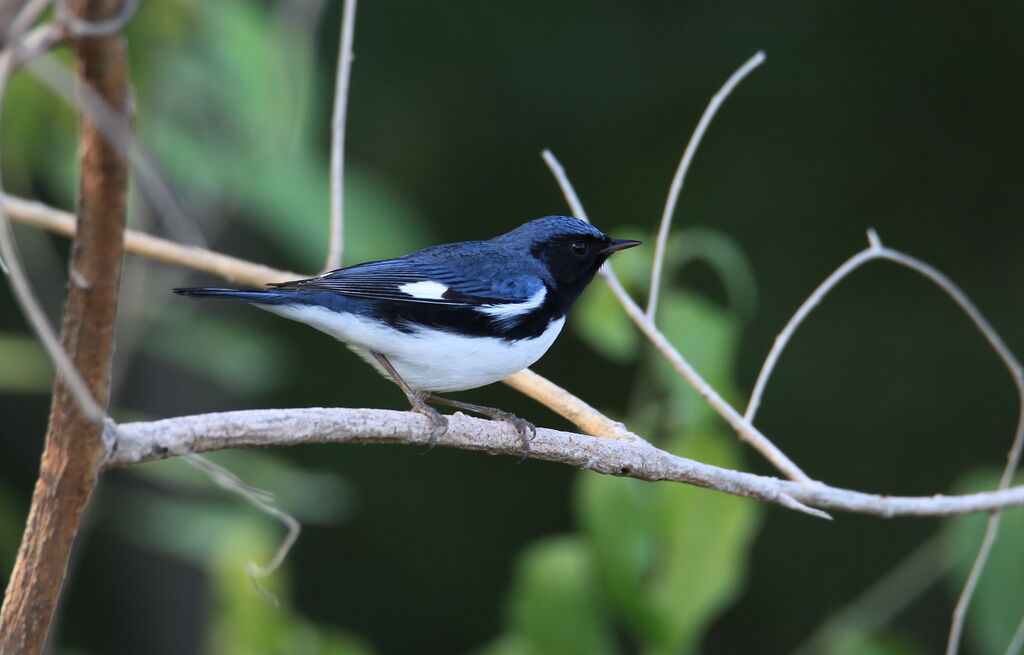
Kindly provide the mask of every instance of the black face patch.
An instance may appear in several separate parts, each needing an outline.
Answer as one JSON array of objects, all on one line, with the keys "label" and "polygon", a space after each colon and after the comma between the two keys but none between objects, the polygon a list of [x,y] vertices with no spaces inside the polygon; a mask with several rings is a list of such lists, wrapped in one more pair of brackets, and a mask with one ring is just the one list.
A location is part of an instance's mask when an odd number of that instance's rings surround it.
[{"label": "black face patch", "polygon": [[611,245],[612,241],[608,235],[588,233],[565,234],[533,244],[531,254],[544,262],[551,275],[567,309],[592,279],[608,256],[602,251]]}]

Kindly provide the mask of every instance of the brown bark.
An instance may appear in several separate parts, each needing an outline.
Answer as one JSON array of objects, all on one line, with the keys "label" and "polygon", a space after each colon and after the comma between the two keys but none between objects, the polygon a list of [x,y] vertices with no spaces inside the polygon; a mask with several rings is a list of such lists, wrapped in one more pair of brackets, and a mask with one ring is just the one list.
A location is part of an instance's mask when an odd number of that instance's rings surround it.
[{"label": "brown bark", "polygon": [[[101,425],[86,417],[59,376],[55,386],[41,466],[23,539],[0,613],[0,654],[34,654],[42,651],[67,570],[69,556],[83,511],[95,486],[104,450]],[[127,167],[123,156],[102,137],[95,123],[83,111],[80,129],[80,184],[77,234],[73,244],[61,334],[62,343],[101,406],[107,405],[118,287],[121,268],[126,207]],[[119,36],[74,40],[76,67],[83,82],[90,85],[120,114],[127,108],[127,76],[123,41]],[[74,0],[70,10],[83,19],[96,20],[117,11],[119,0]]]}]

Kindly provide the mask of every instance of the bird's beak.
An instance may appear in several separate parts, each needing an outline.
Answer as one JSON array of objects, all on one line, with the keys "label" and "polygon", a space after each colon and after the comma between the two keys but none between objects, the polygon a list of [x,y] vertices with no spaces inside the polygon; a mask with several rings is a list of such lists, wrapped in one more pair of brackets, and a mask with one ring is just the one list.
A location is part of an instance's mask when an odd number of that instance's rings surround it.
[{"label": "bird's beak", "polygon": [[619,251],[639,245],[641,245],[641,241],[631,240],[624,240],[618,239],[612,241],[610,245],[601,251],[601,254],[607,256]]}]

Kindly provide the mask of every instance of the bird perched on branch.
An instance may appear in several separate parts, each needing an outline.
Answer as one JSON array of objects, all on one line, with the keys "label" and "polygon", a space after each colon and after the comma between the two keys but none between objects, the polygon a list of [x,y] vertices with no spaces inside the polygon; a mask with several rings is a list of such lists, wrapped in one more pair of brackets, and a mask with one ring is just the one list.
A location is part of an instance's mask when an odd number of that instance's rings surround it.
[{"label": "bird perched on branch", "polygon": [[535,426],[505,411],[440,397],[434,393],[466,390],[493,383],[534,363],[547,351],[563,327],[567,311],[611,253],[640,244],[632,240],[615,240],[584,221],[566,216],[550,216],[533,220],[508,233],[486,241],[470,241],[433,246],[393,259],[359,264],[307,279],[267,285],[268,289],[178,288],[173,292],[186,296],[239,300],[311,326],[339,339],[402,389],[414,410],[432,419],[431,448],[447,429],[447,420],[427,403],[444,404],[512,423],[522,438],[526,453]]}]

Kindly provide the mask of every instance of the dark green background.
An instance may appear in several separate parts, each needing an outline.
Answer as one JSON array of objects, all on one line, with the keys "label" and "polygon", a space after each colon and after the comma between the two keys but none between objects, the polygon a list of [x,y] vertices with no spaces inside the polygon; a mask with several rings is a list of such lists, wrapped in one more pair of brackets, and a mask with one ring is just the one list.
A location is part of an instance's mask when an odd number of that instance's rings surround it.
[{"label": "dark green background", "polygon": [[[866,243],[865,228],[876,227],[885,243],[938,266],[968,292],[1016,353],[1024,353],[1024,185],[1024,7],[1018,3],[722,2],[398,2],[363,0],[359,8],[348,132],[351,175],[372,179],[415,220],[403,242],[371,216],[350,211],[352,248],[369,256],[399,255],[402,248],[494,236],[528,219],[567,210],[538,153],[550,147],[565,165],[593,221],[606,231],[653,236],[673,169],[707,101],[734,69],[760,48],[768,59],[726,103],[701,146],[680,203],[676,226],[710,226],[735,241],[751,261],[760,294],[756,312],[744,323],[736,379],[747,391],[778,329],[820,280]],[[415,449],[379,446],[307,446],[274,454],[345,478],[353,496],[346,519],[308,526],[290,560],[294,605],[311,620],[352,630],[384,653],[463,652],[497,635],[517,552],[537,536],[572,530],[569,468],[439,449],[422,458]],[[940,292],[906,270],[882,262],[846,280],[801,330],[769,386],[758,425],[810,475],[838,486],[898,494],[944,493],[969,468],[1002,465],[1018,412],[1010,378],[983,340]],[[937,528],[936,519],[884,520],[839,514],[830,524],[773,507],[765,513],[742,596],[704,638],[707,653],[786,652]],[[164,265],[134,263],[125,276],[147,276],[143,292],[122,303],[128,313],[190,313],[172,329],[182,331],[212,315],[251,324],[272,335],[278,376],[257,392],[243,394],[141,352],[118,371],[114,416],[163,416],[238,408],[336,405],[402,408],[402,395],[327,337],[245,307],[194,306],[163,292]],[[58,643],[94,653],[193,653],[204,626],[205,579],[197,568],[138,546],[101,527],[134,494],[160,493],[128,471],[106,476],[80,543],[60,622]],[[177,93],[189,76],[146,53],[158,41],[162,57],[192,50],[196,3],[145,3],[130,32],[141,134],[165,97],[215,135],[193,160],[212,167],[234,167],[219,138],[261,139],[259,120],[243,130],[228,116],[205,117],[211,96]],[[281,268],[314,272],[323,254],[304,256],[264,230],[241,183],[222,194],[174,174],[187,208],[205,221],[220,217],[214,248]],[[13,191],[59,203],[69,196],[36,159],[72,165],[71,114],[30,89],[25,96],[66,127],[48,134],[5,123],[7,182]],[[602,358],[577,338],[571,326],[536,369],[612,415],[624,411],[636,370]],[[19,516],[27,507],[49,406],[46,394],[0,395],[0,475]],[[315,48],[307,147],[319,157],[310,171],[287,170],[273,147],[249,152],[286,185],[294,176],[325,175],[338,5],[328,3],[321,28],[295,45]],[[895,628],[932,653],[943,645],[953,599],[939,585],[900,615]],[[568,427],[549,412],[499,385],[459,396],[503,407],[547,427]],[[51,238],[60,259],[31,259],[30,268],[52,312],[58,309],[66,240]],[[326,233],[326,213],[265,206],[265,221]],[[708,268],[693,265],[669,282],[721,301],[723,288]],[[0,292],[0,327],[8,333],[27,329],[6,286]],[[246,84],[274,97],[294,92],[254,63]],[[746,453],[749,471],[773,473],[755,453]],[[266,134],[290,127],[268,118]],[[648,247],[622,257],[651,257]],[[309,200],[325,211],[326,196]]]}]

